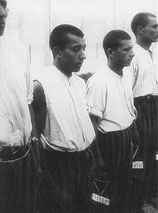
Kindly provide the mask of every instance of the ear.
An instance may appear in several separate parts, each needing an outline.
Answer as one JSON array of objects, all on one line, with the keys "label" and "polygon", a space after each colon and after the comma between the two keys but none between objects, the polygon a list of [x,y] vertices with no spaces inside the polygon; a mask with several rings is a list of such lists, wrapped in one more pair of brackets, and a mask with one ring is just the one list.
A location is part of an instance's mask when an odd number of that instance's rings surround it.
[{"label": "ear", "polygon": [[53,55],[56,56],[60,57],[61,55],[61,49],[58,47],[53,47]]},{"label": "ear", "polygon": [[137,28],[137,34],[142,34],[143,32],[143,28],[140,24]]},{"label": "ear", "polygon": [[107,54],[107,56],[113,57],[114,55],[114,50],[110,48],[108,48],[106,52]]}]

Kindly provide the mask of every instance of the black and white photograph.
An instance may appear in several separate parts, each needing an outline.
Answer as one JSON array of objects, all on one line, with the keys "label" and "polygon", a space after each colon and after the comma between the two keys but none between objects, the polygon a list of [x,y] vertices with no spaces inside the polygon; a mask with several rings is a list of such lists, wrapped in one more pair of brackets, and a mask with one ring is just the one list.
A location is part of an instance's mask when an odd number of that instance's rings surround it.
[{"label": "black and white photograph", "polygon": [[158,208],[158,4],[157,0],[4,0],[0,0],[0,139],[0,213],[158,213]]}]

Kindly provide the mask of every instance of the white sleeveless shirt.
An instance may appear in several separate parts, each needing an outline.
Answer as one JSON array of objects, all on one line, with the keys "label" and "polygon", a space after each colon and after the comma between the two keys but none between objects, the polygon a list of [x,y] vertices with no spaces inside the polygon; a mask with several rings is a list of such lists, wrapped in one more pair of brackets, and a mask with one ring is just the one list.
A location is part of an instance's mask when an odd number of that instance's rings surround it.
[{"label": "white sleeveless shirt", "polygon": [[29,67],[27,63],[27,55],[24,48],[22,44],[13,41],[8,39],[3,36],[0,39],[0,146],[21,146],[25,145],[29,142],[29,138],[31,134],[32,127],[28,104],[30,104],[32,100],[33,84],[30,78]]},{"label": "white sleeveless shirt", "polygon": [[51,147],[56,150],[73,152],[74,151],[80,151],[85,149],[91,144],[95,137],[94,129],[87,111],[86,104],[85,96],[86,88],[84,81],[80,78],[74,74],[69,78],[61,72],[54,66],[52,66],[46,70],[36,79],[41,83],[43,87],[46,99],[47,111],[46,123],[44,133],[45,138]]}]

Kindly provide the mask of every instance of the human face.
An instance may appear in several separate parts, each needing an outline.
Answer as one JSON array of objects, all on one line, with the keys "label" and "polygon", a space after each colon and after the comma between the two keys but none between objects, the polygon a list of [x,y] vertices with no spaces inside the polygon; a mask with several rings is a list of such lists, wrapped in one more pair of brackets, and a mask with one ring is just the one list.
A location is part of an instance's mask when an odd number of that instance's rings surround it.
[{"label": "human face", "polygon": [[120,46],[115,50],[114,49],[113,62],[114,63],[116,67],[121,68],[125,67],[126,66],[130,66],[132,59],[134,55],[133,50],[133,45],[131,40],[123,40],[120,42]]},{"label": "human face", "polygon": [[60,67],[63,72],[67,75],[71,75],[72,72],[78,72],[80,69],[84,60],[86,57],[84,52],[85,50],[86,45],[85,43],[85,39],[74,35],[72,34],[68,34],[67,36],[69,41],[65,48],[60,51],[60,59],[59,57],[60,63]]},{"label": "human face", "polygon": [[158,25],[157,18],[150,16],[148,18],[147,24],[146,26],[142,28],[142,37],[144,41],[144,42],[153,43],[151,42],[156,42],[158,39]]},{"label": "human face", "polygon": [[2,36],[4,32],[5,27],[5,23],[7,15],[7,1],[5,0],[0,0],[0,36]]}]

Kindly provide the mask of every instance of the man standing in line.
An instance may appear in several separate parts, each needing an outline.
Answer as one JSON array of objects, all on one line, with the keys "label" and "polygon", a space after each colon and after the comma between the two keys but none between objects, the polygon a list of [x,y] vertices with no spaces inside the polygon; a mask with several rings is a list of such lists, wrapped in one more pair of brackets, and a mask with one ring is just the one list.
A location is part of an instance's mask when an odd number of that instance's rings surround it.
[{"label": "man standing in line", "polygon": [[34,83],[34,96],[33,107],[34,109],[38,135],[41,139],[44,149],[44,151],[41,157],[43,162],[43,168],[46,184],[43,184],[43,188],[39,194],[40,200],[39,212],[78,213],[76,212],[88,213],[91,196],[91,175],[95,166],[95,162],[93,148],[95,151],[95,133],[89,116],[87,111],[85,95],[86,93],[86,87],[84,81],[75,74],[75,73],[79,71],[85,58],[85,53],[84,53],[86,46],[83,32],[73,25],[63,24],[56,27],[51,33],[49,42],[52,52],[54,60],[53,64],[40,75]]},{"label": "man standing in line", "polygon": [[13,212],[20,213],[35,213],[35,204],[37,197],[37,175],[38,177],[37,168],[38,164],[37,160],[38,152],[34,141],[34,144],[31,139],[31,133],[32,129],[31,118],[29,108],[32,100],[33,84],[31,81],[25,52],[22,46],[15,44],[12,40],[11,42],[3,35],[7,16],[7,0],[0,0],[0,213],[9,213]]},{"label": "man standing in line", "polygon": [[98,132],[98,138],[100,151],[106,167],[109,178],[109,186],[111,191],[109,194],[110,205],[113,212],[119,213],[128,212],[129,193],[130,187],[129,183],[132,164],[133,143],[137,143],[138,137],[135,124],[136,114],[136,110],[133,103],[132,86],[130,71],[126,67],[130,66],[133,56],[134,56],[132,48],[133,48],[131,37],[125,31],[119,30],[112,30],[104,37],[103,46],[107,59],[107,66],[101,71],[96,72],[88,81],[87,92],[87,105],[92,119],[96,125]]},{"label": "man standing in line", "polygon": [[142,207],[148,203],[152,202],[158,198],[157,189],[157,182],[156,149],[158,149],[158,77],[157,60],[155,60],[155,56],[151,50],[151,43],[158,41],[158,25],[157,18],[154,14],[143,12],[135,15],[132,20],[131,24],[131,28],[136,38],[136,43],[134,49],[135,56],[132,62],[133,88],[134,102],[137,109],[138,113],[137,125],[140,136],[140,143],[141,143],[139,151],[137,154],[133,163],[138,166],[133,166],[133,191],[132,198],[133,202],[134,210],[139,212]]}]

